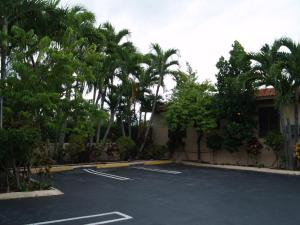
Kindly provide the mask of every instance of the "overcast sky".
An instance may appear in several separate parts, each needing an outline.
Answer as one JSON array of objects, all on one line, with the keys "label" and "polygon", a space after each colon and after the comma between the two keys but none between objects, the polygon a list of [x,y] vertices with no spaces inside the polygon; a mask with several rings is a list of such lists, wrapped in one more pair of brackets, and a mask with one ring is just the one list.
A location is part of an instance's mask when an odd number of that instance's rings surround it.
[{"label": "overcast sky", "polygon": [[81,5],[95,13],[97,20],[97,25],[106,21],[111,22],[117,29],[128,28],[131,32],[131,39],[142,52],[148,52],[150,43],[158,43],[164,48],[176,48],[180,50],[181,60],[184,65],[186,60],[191,63],[192,67],[198,71],[199,81],[209,79],[214,82],[215,80],[214,76],[217,72],[215,65],[221,55],[227,57],[232,44],[237,39],[245,48],[248,51],[254,51],[259,50],[264,43],[271,43],[277,38],[284,36],[290,37],[298,42],[300,39],[300,0],[60,0],[63,6]]}]

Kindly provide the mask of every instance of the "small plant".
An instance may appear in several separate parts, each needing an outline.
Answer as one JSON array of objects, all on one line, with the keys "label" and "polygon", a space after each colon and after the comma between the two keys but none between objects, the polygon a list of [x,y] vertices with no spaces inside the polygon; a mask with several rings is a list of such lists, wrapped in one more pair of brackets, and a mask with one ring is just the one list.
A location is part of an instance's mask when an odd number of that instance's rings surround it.
[{"label": "small plant", "polygon": [[82,154],[84,153],[85,149],[85,137],[81,135],[71,135],[69,138],[69,144],[66,148],[65,153],[66,151],[66,161],[69,161],[77,163],[80,162]]},{"label": "small plant", "polygon": [[168,157],[170,157],[171,152],[170,151],[167,146],[163,145],[150,145],[145,148],[142,153],[140,153],[139,158],[142,159],[150,160],[151,159],[164,159]]},{"label": "small plant", "polygon": [[247,143],[247,152],[252,155],[256,156],[260,154],[263,147],[263,146],[256,137],[254,137],[250,139]]},{"label": "small plant", "polygon": [[282,146],[284,142],[284,138],[282,134],[278,132],[269,132],[265,138],[265,142],[264,142],[274,153],[276,157],[276,161],[274,163],[278,162],[277,163],[277,168],[279,165],[279,160],[281,153]]},{"label": "small plant", "polygon": [[261,151],[263,148],[263,146],[256,137],[252,137],[247,143],[247,153],[255,158],[255,159],[257,165],[257,157],[261,152]]},{"label": "small plant", "polygon": [[215,133],[207,137],[207,147],[213,150],[214,151],[221,150],[223,145],[224,139],[223,137],[218,134]]},{"label": "small plant", "polygon": [[118,138],[116,142],[119,148],[120,152],[120,159],[122,160],[126,160],[134,158],[136,155],[136,145],[134,141],[131,138],[127,137],[123,137],[125,136]]},{"label": "small plant", "polygon": [[215,156],[216,152],[222,149],[224,142],[224,138],[218,134],[216,133],[212,133],[214,134],[209,135],[207,138],[206,144],[208,148],[212,149],[212,158],[213,164],[215,161]]},{"label": "small plant", "polygon": [[154,145],[153,147],[152,154],[152,158],[155,159],[162,159],[166,158],[166,155],[168,151],[168,148],[166,146],[162,145]]}]

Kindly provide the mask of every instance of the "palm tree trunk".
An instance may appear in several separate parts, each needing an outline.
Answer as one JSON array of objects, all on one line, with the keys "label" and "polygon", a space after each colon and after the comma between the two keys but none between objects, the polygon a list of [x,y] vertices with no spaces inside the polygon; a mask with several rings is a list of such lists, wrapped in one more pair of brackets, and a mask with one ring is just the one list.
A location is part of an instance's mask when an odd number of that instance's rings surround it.
[{"label": "palm tree trunk", "polygon": [[279,111],[280,128],[284,138],[283,149],[284,147],[284,156],[286,160],[285,163],[285,168],[290,168],[289,151],[289,147],[288,149],[289,143],[290,141],[289,136],[286,132],[286,127],[285,120],[283,116],[283,111],[282,106],[280,106]]},{"label": "palm tree trunk", "polygon": [[[100,140],[101,131],[102,125],[102,123],[101,118],[98,123],[96,137],[96,143],[98,144]],[[100,109],[102,110],[104,106],[105,95],[106,93],[106,87],[105,89],[101,96],[101,102]],[[99,90],[98,96],[96,102],[97,105],[100,98],[100,92]]]},{"label": "palm tree trunk", "polygon": [[[298,106],[299,102],[298,87],[297,85],[295,88],[295,97],[294,110],[294,114],[295,126],[294,130],[295,134],[294,132],[295,137],[294,141],[295,145],[298,141],[299,133],[299,116],[298,118],[299,111]],[[291,152],[292,167],[294,170],[295,164],[295,160],[292,154],[293,154],[293,149]]]},{"label": "palm tree trunk", "polygon": [[203,134],[201,132],[197,132],[197,147],[198,161],[201,161],[201,141]]},{"label": "palm tree trunk", "polygon": [[156,107],[158,96],[159,90],[162,83],[162,78],[164,77],[160,76],[160,78],[157,88],[155,96],[153,103],[151,115],[148,127],[147,127],[144,139],[142,145],[140,147],[139,152],[142,152],[144,148],[149,135],[150,130],[152,125],[153,120]]},{"label": "palm tree trunk", "polygon": [[66,134],[67,120],[68,119],[65,119],[62,124],[60,130],[58,142],[58,148],[56,153],[57,153],[58,160],[62,160],[63,156],[62,153],[63,153],[65,138]]},{"label": "palm tree trunk", "polygon": [[[5,79],[6,75],[6,65],[7,53],[7,49],[8,43],[6,37],[8,33],[8,25],[7,18],[5,17],[3,17],[2,22],[2,32],[4,36],[4,38],[1,44],[1,78],[2,80]],[[3,98],[4,97],[0,96],[0,129],[3,128]]]},{"label": "palm tree trunk", "polygon": [[132,127],[130,122],[129,121],[128,128],[128,137],[132,138]]},{"label": "palm tree trunk", "polygon": [[295,143],[297,143],[298,139],[299,128],[298,127],[299,123],[298,112],[299,114],[298,105],[299,98],[298,93],[298,89],[296,86],[295,91],[295,98],[294,111],[295,127]]},{"label": "palm tree trunk", "polygon": [[140,127],[141,123],[142,115],[141,108],[139,112],[139,117],[138,124]]},{"label": "palm tree trunk", "polygon": [[93,95],[93,104],[97,103],[96,102],[96,92],[97,90],[94,86]]},{"label": "palm tree trunk", "polygon": [[107,129],[106,130],[105,134],[102,140],[102,145],[104,145],[106,141],[110,131],[112,125],[114,120],[114,111],[115,110],[111,111],[110,116],[110,118]]},{"label": "palm tree trunk", "polygon": [[118,98],[117,104],[115,110],[114,108],[111,112],[109,123],[104,136],[102,140],[102,145],[104,145],[105,144],[110,131],[112,125],[114,121],[114,117],[116,112],[121,100],[121,94]]},{"label": "palm tree trunk", "polygon": [[125,137],[126,136],[125,129],[122,116],[120,118],[120,122],[121,126],[122,136]]}]

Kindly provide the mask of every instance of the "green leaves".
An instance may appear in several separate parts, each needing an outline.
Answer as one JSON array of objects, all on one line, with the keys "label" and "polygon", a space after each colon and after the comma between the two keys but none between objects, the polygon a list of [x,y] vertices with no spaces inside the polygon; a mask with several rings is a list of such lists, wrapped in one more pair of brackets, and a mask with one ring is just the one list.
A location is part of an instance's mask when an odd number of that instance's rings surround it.
[{"label": "green leaves", "polygon": [[239,147],[241,146],[253,136],[253,132],[256,124],[254,117],[256,113],[255,108],[256,110],[254,91],[253,86],[251,82],[247,82],[252,75],[250,64],[250,59],[241,44],[236,41],[233,43],[233,48],[230,52],[230,57],[228,61],[222,56],[217,64],[219,71],[217,75],[217,93],[215,97],[215,104],[218,115],[218,119],[224,121],[225,125],[221,127],[224,140],[223,147],[231,152],[238,151]]},{"label": "green leaves", "polygon": [[168,105],[166,111],[164,115],[170,129],[174,130],[183,130],[189,127],[195,127],[198,132],[203,133],[208,131],[216,127],[216,115],[212,105],[213,99],[211,91],[213,90],[213,86],[210,83],[206,82],[199,84],[194,81],[189,80],[183,83],[176,88],[171,100]]}]

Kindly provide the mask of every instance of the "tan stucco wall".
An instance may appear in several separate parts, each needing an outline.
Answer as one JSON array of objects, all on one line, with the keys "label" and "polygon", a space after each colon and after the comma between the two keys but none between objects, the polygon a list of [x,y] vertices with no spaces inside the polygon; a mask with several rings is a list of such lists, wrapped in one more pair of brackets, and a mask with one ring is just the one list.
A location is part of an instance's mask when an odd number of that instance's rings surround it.
[{"label": "tan stucco wall", "polygon": [[168,141],[168,130],[167,125],[164,120],[162,114],[155,114],[153,118],[152,129],[152,136],[153,144],[156,145],[166,145]]},{"label": "tan stucco wall", "polygon": [[[215,164],[245,165],[256,165],[256,160],[247,154],[246,150],[242,148],[239,152],[231,153],[226,150],[221,150],[214,154],[206,145],[206,135],[203,135],[201,142],[201,160],[204,162]],[[198,160],[197,147],[197,134],[195,128],[187,128],[186,138],[183,139],[185,143],[185,152],[177,152],[174,157],[175,160]],[[167,126],[161,114],[155,114],[153,124],[152,136],[154,144],[159,145],[166,145],[168,140],[168,131]],[[275,160],[275,156],[273,152],[268,150],[265,147],[257,158],[257,165],[268,167],[273,167]],[[261,144],[263,141],[261,138]]]}]

